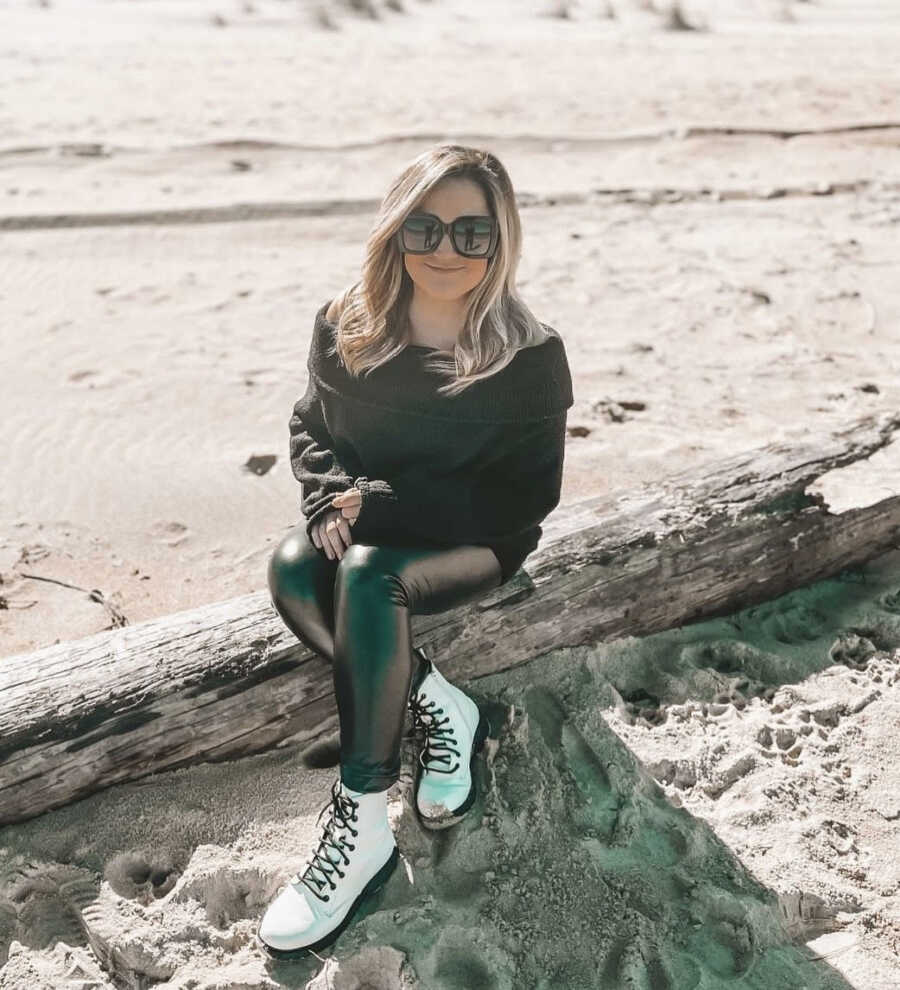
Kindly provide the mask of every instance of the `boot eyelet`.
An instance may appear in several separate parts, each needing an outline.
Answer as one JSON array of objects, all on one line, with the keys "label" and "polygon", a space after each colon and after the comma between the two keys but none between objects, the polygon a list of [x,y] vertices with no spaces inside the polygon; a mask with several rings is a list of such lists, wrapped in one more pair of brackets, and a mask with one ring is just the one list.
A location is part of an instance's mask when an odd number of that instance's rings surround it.
[{"label": "boot eyelet", "polygon": [[336,871],[341,878],[345,877],[345,873],[339,872],[341,871]]},{"label": "boot eyelet", "polygon": [[327,901],[330,899],[330,895],[325,895],[323,899],[326,901]]}]

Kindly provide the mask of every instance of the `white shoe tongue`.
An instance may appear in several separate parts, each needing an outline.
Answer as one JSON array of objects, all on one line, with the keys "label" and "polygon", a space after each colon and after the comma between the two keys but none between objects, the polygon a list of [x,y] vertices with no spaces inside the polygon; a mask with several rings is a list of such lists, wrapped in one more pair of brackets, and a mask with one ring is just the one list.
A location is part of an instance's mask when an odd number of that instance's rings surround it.
[{"label": "white shoe tongue", "polygon": [[339,851],[329,846],[327,849],[327,856],[330,861],[336,864],[342,864],[346,861],[341,856]]},{"label": "white shoe tongue", "polygon": [[[354,844],[353,836],[349,825],[344,826],[336,823],[332,830],[332,844],[346,848],[346,844]],[[342,861],[340,853],[329,844],[327,848],[330,858],[336,858],[337,861]],[[342,837],[345,841],[342,844]]]},{"label": "white shoe tongue", "polygon": [[[346,861],[341,855],[340,851],[332,846],[326,844],[318,856],[315,863],[310,871],[311,876],[322,882],[328,871],[322,862],[323,857],[335,865],[342,866],[346,865]],[[304,870],[301,870],[291,878],[291,882],[299,882],[300,877]],[[339,845],[340,841],[341,829],[335,835],[333,842]]]}]

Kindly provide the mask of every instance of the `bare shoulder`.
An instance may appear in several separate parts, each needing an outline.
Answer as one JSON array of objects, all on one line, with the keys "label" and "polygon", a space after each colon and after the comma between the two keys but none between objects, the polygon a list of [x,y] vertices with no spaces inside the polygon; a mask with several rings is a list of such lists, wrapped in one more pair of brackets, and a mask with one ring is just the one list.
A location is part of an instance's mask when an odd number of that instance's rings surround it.
[{"label": "bare shoulder", "polygon": [[329,322],[334,323],[339,319],[341,310],[338,304],[338,300],[336,297],[331,303],[328,308],[325,315],[326,318]]}]

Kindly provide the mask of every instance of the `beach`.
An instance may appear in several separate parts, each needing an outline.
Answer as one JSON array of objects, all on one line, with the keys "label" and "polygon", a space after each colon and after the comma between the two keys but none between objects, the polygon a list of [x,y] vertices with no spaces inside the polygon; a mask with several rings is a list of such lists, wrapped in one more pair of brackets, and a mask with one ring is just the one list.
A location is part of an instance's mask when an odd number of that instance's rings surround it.
[{"label": "beach", "polygon": [[[563,336],[573,377],[562,503],[639,486],[777,441],[811,441],[900,402],[900,62],[900,10],[888,2],[698,3],[680,8],[695,30],[675,29],[668,14],[638,4],[443,3],[347,4],[86,1],[0,4],[0,294],[5,452],[0,490],[0,658],[266,589],[266,563],[282,535],[300,520],[299,487],[288,464],[288,417],[305,388],[314,313],[357,277],[371,220],[390,180],[423,148],[446,139],[491,149],[511,172],[525,233],[517,286],[534,313]],[[291,745],[241,760],[156,773],[0,831],[0,988],[419,988],[894,988],[900,971],[900,785],[896,726],[900,717],[900,560],[889,554],[870,566],[751,610],[739,627],[721,618],[646,637],[563,648],[469,686],[495,718],[479,773],[483,803],[443,841],[417,828],[406,775],[388,797],[403,859],[377,905],[319,960],[273,965],[253,942],[253,922],[311,848],[335,772]],[[900,493],[900,445],[894,443],[817,484],[834,513]]]}]

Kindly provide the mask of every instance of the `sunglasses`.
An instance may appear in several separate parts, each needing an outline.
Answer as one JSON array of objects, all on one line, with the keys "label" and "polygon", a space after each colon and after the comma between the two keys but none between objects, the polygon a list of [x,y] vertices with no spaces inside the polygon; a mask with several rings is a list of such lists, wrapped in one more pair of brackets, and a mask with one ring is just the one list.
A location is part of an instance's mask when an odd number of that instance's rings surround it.
[{"label": "sunglasses", "polygon": [[450,236],[451,243],[458,254],[468,258],[489,258],[493,256],[499,239],[499,225],[493,217],[480,215],[463,215],[446,224],[438,217],[430,213],[418,212],[407,217],[396,236],[401,251],[419,255],[429,254],[436,251],[446,231]]}]

